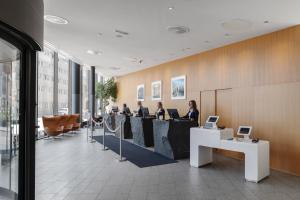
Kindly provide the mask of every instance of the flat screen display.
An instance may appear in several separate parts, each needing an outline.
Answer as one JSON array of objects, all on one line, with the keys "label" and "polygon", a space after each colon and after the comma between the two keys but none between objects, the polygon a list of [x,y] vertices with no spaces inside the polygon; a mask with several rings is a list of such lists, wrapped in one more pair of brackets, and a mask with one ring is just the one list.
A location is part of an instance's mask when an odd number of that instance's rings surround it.
[{"label": "flat screen display", "polygon": [[170,118],[175,119],[181,118],[180,117],[177,109],[167,109],[168,115],[169,113]]},{"label": "flat screen display", "polygon": [[209,118],[208,122],[215,123],[216,122],[218,118],[216,117],[209,117]]},{"label": "flat screen display", "polygon": [[249,134],[250,130],[250,128],[242,127],[241,129],[240,127],[239,133],[242,134]]},{"label": "flat screen display", "polygon": [[142,108],[142,112],[144,117],[150,116],[149,115],[149,109],[147,107],[143,107],[145,108]]}]

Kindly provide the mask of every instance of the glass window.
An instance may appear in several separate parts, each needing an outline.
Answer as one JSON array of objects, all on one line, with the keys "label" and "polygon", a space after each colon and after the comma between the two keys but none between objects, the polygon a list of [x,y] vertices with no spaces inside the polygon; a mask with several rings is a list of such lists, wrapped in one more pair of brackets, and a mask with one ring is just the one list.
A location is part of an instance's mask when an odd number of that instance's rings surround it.
[{"label": "glass window", "polygon": [[17,199],[18,187],[18,175],[19,136],[19,102],[20,58],[20,54],[19,50],[12,45],[0,39],[0,199]]},{"label": "glass window", "polygon": [[53,108],[54,80],[54,52],[49,49],[45,47],[43,52],[39,52],[38,55],[38,116],[39,118],[46,115],[53,115]]},{"label": "glass window", "polygon": [[58,96],[57,94],[58,100],[58,114],[68,114],[68,104],[69,80],[69,60],[64,57],[60,55],[58,57]]},{"label": "glass window", "polygon": [[83,66],[82,69],[82,101],[82,120],[84,121],[88,120],[86,118],[87,114],[89,111],[89,94],[88,96],[89,74],[90,72],[89,67],[85,66]]}]

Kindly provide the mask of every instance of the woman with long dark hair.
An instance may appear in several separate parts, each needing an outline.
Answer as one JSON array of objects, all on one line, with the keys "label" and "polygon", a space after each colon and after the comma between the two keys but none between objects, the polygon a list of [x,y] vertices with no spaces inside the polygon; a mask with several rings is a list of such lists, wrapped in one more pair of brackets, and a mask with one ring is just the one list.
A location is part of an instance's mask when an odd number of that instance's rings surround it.
[{"label": "woman with long dark hair", "polygon": [[157,119],[163,119],[164,121],[165,117],[165,110],[164,110],[162,102],[158,102],[157,105],[157,109],[156,113]]},{"label": "woman with long dark hair", "polygon": [[198,122],[199,116],[199,112],[197,108],[196,102],[195,100],[191,100],[190,102],[189,100],[189,112],[182,118],[187,118],[193,121],[194,121]]}]

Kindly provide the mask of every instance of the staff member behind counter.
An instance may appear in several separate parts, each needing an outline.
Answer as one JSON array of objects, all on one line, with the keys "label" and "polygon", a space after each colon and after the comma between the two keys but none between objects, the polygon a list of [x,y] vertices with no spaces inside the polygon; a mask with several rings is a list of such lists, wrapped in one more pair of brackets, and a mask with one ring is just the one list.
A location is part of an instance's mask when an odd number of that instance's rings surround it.
[{"label": "staff member behind counter", "polygon": [[156,115],[157,119],[163,119],[164,121],[165,117],[165,111],[163,107],[162,102],[158,102],[157,104],[157,108]]},{"label": "staff member behind counter", "polygon": [[124,102],[123,107],[123,109],[121,113],[126,115],[130,115],[131,113],[129,108]]},{"label": "staff member behind counter", "polygon": [[182,118],[190,119],[190,120],[198,122],[199,116],[199,110],[198,112],[196,102],[195,100],[191,100],[190,102],[189,100],[189,112]]},{"label": "staff member behind counter", "polygon": [[143,115],[143,113],[142,108],[143,110],[142,102],[140,101],[137,102],[138,110],[134,112],[138,114],[135,115],[138,117],[142,117]]}]

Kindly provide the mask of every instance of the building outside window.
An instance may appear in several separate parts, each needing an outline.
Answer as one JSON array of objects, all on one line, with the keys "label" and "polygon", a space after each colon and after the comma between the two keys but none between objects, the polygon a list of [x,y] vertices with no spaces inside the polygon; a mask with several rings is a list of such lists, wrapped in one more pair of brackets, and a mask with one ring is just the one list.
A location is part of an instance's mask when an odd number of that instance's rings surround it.
[{"label": "building outside window", "polygon": [[39,118],[46,115],[53,115],[53,106],[54,84],[54,52],[49,49],[45,47],[43,52],[39,52],[38,55],[38,116]]},{"label": "building outside window", "polygon": [[87,114],[89,111],[89,96],[88,92],[89,88],[88,87],[89,83],[89,79],[90,67],[86,66],[83,66],[82,69],[82,92],[81,96],[82,94],[81,100],[82,98],[82,120],[85,121],[87,120]]},{"label": "building outside window", "polygon": [[68,104],[69,80],[69,60],[63,56],[59,54],[58,59],[58,95],[57,93],[58,101],[58,114],[68,114]]}]

